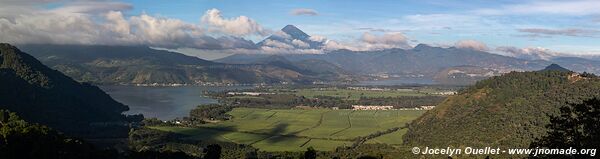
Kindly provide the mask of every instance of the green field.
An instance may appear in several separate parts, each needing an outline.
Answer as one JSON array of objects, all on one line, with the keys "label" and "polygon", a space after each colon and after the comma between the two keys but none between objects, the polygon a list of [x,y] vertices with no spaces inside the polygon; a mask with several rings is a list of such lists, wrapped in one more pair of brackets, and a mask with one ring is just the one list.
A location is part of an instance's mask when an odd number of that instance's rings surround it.
[{"label": "green field", "polygon": [[[365,111],[318,109],[303,110],[297,109],[279,109],[275,110],[252,108],[237,108],[228,113],[233,116],[232,120],[216,123],[206,124],[198,128],[170,127],[152,127],[164,131],[169,131],[182,134],[189,136],[188,139],[197,140],[214,140],[232,142],[251,145],[265,151],[302,151],[311,146],[318,150],[330,151],[339,146],[351,145],[354,138],[360,136],[364,136],[391,128],[398,127],[402,127],[408,122],[420,116],[425,111],[409,110],[387,110],[377,111],[373,110]],[[368,143],[380,143],[397,144],[401,143],[401,137],[405,131],[400,129],[399,131],[376,138]]]}]

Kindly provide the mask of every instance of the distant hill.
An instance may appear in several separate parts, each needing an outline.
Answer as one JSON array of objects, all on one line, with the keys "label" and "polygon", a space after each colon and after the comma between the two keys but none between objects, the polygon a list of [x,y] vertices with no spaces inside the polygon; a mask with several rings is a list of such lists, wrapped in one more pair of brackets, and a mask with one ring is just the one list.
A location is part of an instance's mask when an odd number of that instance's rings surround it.
[{"label": "distant hill", "polygon": [[468,85],[473,84],[478,81],[491,77],[501,75],[501,73],[496,70],[474,66],[456,66],[454,67],[449,67],[441,71],[434,76],[434,80],[440,84],[457,85]]},{"label": "distant hill", "polygon": [[578,103],[585,99],[600,97],[600,78],[588,78],[569,72],[564,72],[553,70],[525,72],[513,72],[483,80],[472,86],[445,100],[434,109],[427,112],[409,125],[409,130],[403,138],[406,144],[434,147],[485,147],[518,148],[527,148],[532,141],[546,134],[547,130],[546,126],[550,121],[549,115],[557,115],[560,107],[565,106],[567,102]]},{"label": "distant hill", "polygon": [[[127,124],[126,117],[120,114],[130,108],[116,101],[97,87],[86,83],[80,83],[57,71],[47,67],[33,57],[8,44],[0,44],[0,89],[0,109],[7,109],[17,114],[26,120],[46,125],[71,135],[80,136],[100,136],[127,135],[127,127],[122,124]],[[112,134],[119,130],[114,127],[122,128],[119,134]],[[115,126],[107,129],[106,125]],[[104,125],[106,126],[92,126],[94,125]],[[108,134],[106,131],[112,131]]]},{"label": "distant hill", "polygon": [[316,76],[322,79],[344,79],[348,80],[355,79],[361,79],[360,75],[355,74],[345,70],[339,66],[321,59],[309,59],[293,61],[288,60],[287,55],[270,55],[266,54],[256,55],[252,55],[238,54],[231,57],[217,60],[216,62],[219,62],[231,64],[268,64],[290,69],[305,74]]},{"label": "distant hill", "polygon": [[573,72],[565,68],[560,66],[561,65],[556,64],[552,64],[548,66],[541,70],[542,71],[552,71],[567,72]]},{"label": "distant hill", "polygon": [[208,61],[178,53],[161,50],[157,50],[142,46],[96,46],[74,45],[21,45],[22,49],[30,53],[45,64],[64,73],[69,76],[79,81],[107,84],[150,84],[154,83],[167,84],[230,83],[278,83],[282,82],[299,83],[308,83],[316,81],[338,80],[343,77],[329,76],[325,80],[319,75],[305,73],[286,64],[278,65],[274,63],[234,64],[226,64]]},{"label": "distant hill", "polygon": [[560,65],[560,66],[576,72],[588,72],[593,73],[600,74],[600,59],[585,58],[573,57],[557,57],[550,59],[550,62]]},{"label": "distant hill", "polygon": [[[377,51],[359,51],[341,50],[333,51],[323,54],[279,54],[292,62],[297,62],[307,60],[320,60],[328,62],[346,71],[359,75],[370,75],[383,73],[403,77],[422,77],[431,79],[435,79],[441,73],[454,67],[467,66],[471,66],[495,72],[506,73],[512,71],[540,70],[551,63],[547,61],[530,61],[468,49],[432,47],[424,44],[421,44],[412,49],[389,49]],[[267,55],[236,54],[231,56],[216,60],[216,61],[226,63],[254,63]],[[471,79],[460,79],[464,81],[471,81],[472,77]],[[477,76],[487,76],[484,74],[472,75]],[[471,82],[466,83],[473,84]]]}]

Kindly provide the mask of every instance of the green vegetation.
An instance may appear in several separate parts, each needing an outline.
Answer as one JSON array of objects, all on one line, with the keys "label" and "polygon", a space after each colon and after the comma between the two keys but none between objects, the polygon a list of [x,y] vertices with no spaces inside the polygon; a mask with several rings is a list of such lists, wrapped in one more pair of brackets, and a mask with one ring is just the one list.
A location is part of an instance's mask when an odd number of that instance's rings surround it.
[{"label": "green vegetation", "polygon": [[[116,101],[97,87],[86,83],[79,83],[59,72],[51,69],[47,67],[31,56],[8,44],[0,44],[0,100],[0,109],[7,109],[18,114],[24,119],[28,121],[47,125],[69,135],[81,137],[123,137],[127,136],[128,126],[122,126],[127,124],[129,119],[120,113],[129,109],[127,106]],[[139,119],[139,115],[134,118]]]},{"label": "green vegetation", "polygon": [[[344,110],[318,109],[269,109],[247,108],[236,108],[227,114],[232,116],[231,120],[214,123],[207,123],[194,128],[188,127],[160,126],[151,128],[171,132],[187,136],[184,139],[195,140],[213,140],[250,145],[264,151],[302,151],[309,147],[322,151],[330,151],[340,146],[351,146],[358,137],[365,136],[392,128],[402,127],[407,123],[421,115],[425,111],[409,110],[362,111]],[[403,134],[396,134],[399,137]]]},{"label": "green vegetation", "polygon": [[546,135],[548,130],[546,126],[551,121],[549,116],[554,116],[561,112],[559,108],[568,103],[580,103],[585,99],[600,97],[600,79],[575,75],[569,72],[551,71],[541,71],[539,72],[514,72],[484,80],[454,96],[450,97],[435,108],[427,112],[421,117],[411,123],[408,132],[403,136],[404,143],[411,145],[426,145],[432,147],[445,147],[449,146],[458,147],[481,147],[488,146],[504,148],[527,148],[535,139]]},{"label": "green vegetation", "polygon": [[[536,148],[538,147],[551,149],[556,148],[564,148],[562,149],[574,148],[578,150],[583,149],[600,148],[600,122],[600,98],[594,98],[592,99],[588,99],[580,103],[572,103],[561,108],[560,115],[551,117],[551,123],[547,126],[550,130],[547,135],[537,140],[531,144],[530,148]],[[595,156],[596,150],[587,154],[576,154],[563,158],[591,158]],[[542,155],[536,156],[530,155],[529,158],[557,158],[557,155]]]},{"label": "green vegetation", "polygon": [[29,123],[21,119],[14,113],[4,110],[0,110],[0,153],[3,158],[50,158],[47,156],[54,156],[51,158],[103,158],[101,152],[95,150],[91,145],[84,143],[80,140],[69,138],[43,125]]}]

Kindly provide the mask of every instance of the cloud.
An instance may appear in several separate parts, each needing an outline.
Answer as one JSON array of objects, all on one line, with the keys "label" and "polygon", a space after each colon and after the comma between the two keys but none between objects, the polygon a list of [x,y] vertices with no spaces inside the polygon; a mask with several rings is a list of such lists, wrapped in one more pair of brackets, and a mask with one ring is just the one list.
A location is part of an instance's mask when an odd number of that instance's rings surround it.
[{"label": "cloud", "polygon": [[264,46],[272,47],[272,48],[289,49],[294,49],[295,47],[289,44],[288,44],[281,42],[273,40],[267,39],[264,42]]},{"label": "cloud", "polygon": [[235,18],[227,19],[221,16],[221,12],[217,9],[211,9],[207,11],[202,17],[200,21],[209,25],[211,30],[219,31],[228,34],[241,36],[252,35],[266,35],[269,33],[264,28],[255,21],[245,16],[240,16]]},{"label": "cloud", "polygon": [[309,44],[300,40],[294,39],[292,40],[292,44],[293,44],[298,47],[301,48],[309,48],[310,46]]},{"label": "cloud", "polygon": [[474,49],[472,50],[483,51],[488,51],[489,49],[485,43],[479,41],[473,40],[462,40],[455,43],[455,47],[459,48]]},{"label": "cloud", "polygon": [[327,40],[328,39],[324,36],[318,35],[313,35],[309,37],[309,40],[317,42],[326,42]]},{"label": "cloud", "polygon": [[392,30],[388,29],[374,28],[368,27],[364,27],[362,28],[358,28],[355,30],[365,30],[371,32],[392,32]]},{"label": "cloud", "polygon": [[51,10],[51,12],[66,13],[105,13],[109,11],[121,11],[130,10],[134,7],[130,4],[119,2],[107,2],[87,1],[83,1],[81,2],[75,2],[66,4],[66,5],[56,9]]},{"label": "cloud", "polygon": [[594,0],[571,0],[567,1],[535,1],[528,3],[524,4],[506,5],[501,7],[497,9],[479,9],[474,11],[475,13],[487,15],[499,15],[522,14],[545,14],[568,15],[591,15],[600,14],[600,10],[598,8],[600,5],[600,1]]},{"label": "cloud", "polygon": [[574,28],[566,29],[555,29],[535,28],[527,28],[523,29],[518,29],[519,32],[528,33],[526,36],[535,37],[543,37],[544,35],[549,36],[559,35],[562,36],[585,37],[594,37],[600,33],[600,31],[599,30],[587,29],[578,29]]},{"label": "cloud", "polygon": [[497,47],[496,50],[500,52],[500,54],[517,58],[529,60],[549,60],[556,56],[558,56],[558,53],[557,53],[545,48],[539,47],[518,48],[514,47],[506,46],[502,46],[504,47]]},{"label": "cloud", "polygon": [[373,34],[366,31],[360,38],[353,42],[347,43],[342,43],[332,40],[326,40],[324,48],[326,50],[334,50],[345,49],[355,51],[364,51],[379,50],[397,48],[407,49],[412,48],[408,43],[408,38],[403,34],[399,32],[387,33],[379,35]]},{"label": "cloud", "polygon": [[301,15],[316,16],[320,14],[315,10],[313,9],[303,8],[296,8],[298,9],[294,9],[290,11],[290,14],[292,15],[299,16]]},{"label": "cloud", "polygon": [[[94,1],[68,2],[61,6],[47,10],[35,8],[33,4],[45,4],[45,1],[36,1],[14,2],[10,1],[0,8],[1,10],[8,6],[27,11],[23,12],[7,13],[0,10],[0,42],[5,42],[19,44],[74,44],[97,45],[146,45],[155,47],[176,48],[221,49],[239,48],[256,49],[254,43],[241,37],[242,36],[264,31],[255,21],[243,16],[230,20],[224,19],[215,19],[215,12],[220,14],[219,10],[211,10],[203,17],[213,17],[210,24],[197,23],[190,23],[177,19],[149,15],[144,13],[127,17],[123,15],[123,10],[129,10],[133,7],[128,4],[117,2],[98,2]],[[214,32],[206,29],[207,25],[231,34],[222,34],[214,38]],[[231,25],[240,25],[233,29]]]},{"label": "cloud", "polygon": [[382,44],[401,47],[408,46],[407,43],[407,39],[404,35],[404,34],[398,32],[394,33],[387,33],[380,36],[379,36],[365,32],[363,35],[361,40],[369,44]]}]

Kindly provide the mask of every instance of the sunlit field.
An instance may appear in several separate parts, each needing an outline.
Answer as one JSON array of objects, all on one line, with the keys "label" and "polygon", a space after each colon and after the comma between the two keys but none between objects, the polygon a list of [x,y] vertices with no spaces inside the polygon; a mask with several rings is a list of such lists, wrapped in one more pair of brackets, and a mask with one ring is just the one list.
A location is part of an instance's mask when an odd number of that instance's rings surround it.
[{"label": "sunlit field", "polygon": [[[232,120],[216,123],[206,124],[201,127],[195,128],[169,127],[152,127],[164,131],[169,131],[189,136],[186,139],[197,140],[212,140],[225,141],[243,144],[251,145],[264,151],[302,151],[309,147],[325,151],[333,150],[337,147],[352,144],[355,138],[372,134],[378,131],[383,131],[391,128],[402,127],[407,123],[421,115],[425,111],[419,110],[363,110],[359,111],[347,110],[316,109],[304,110],[298,109],[284,110],[280,110],[249,108],[236,108],[228,114],[234,116]],[[378,143],[399,144],[405,131],[403,128],[395,132],[378,137],[368,142]]]}]

